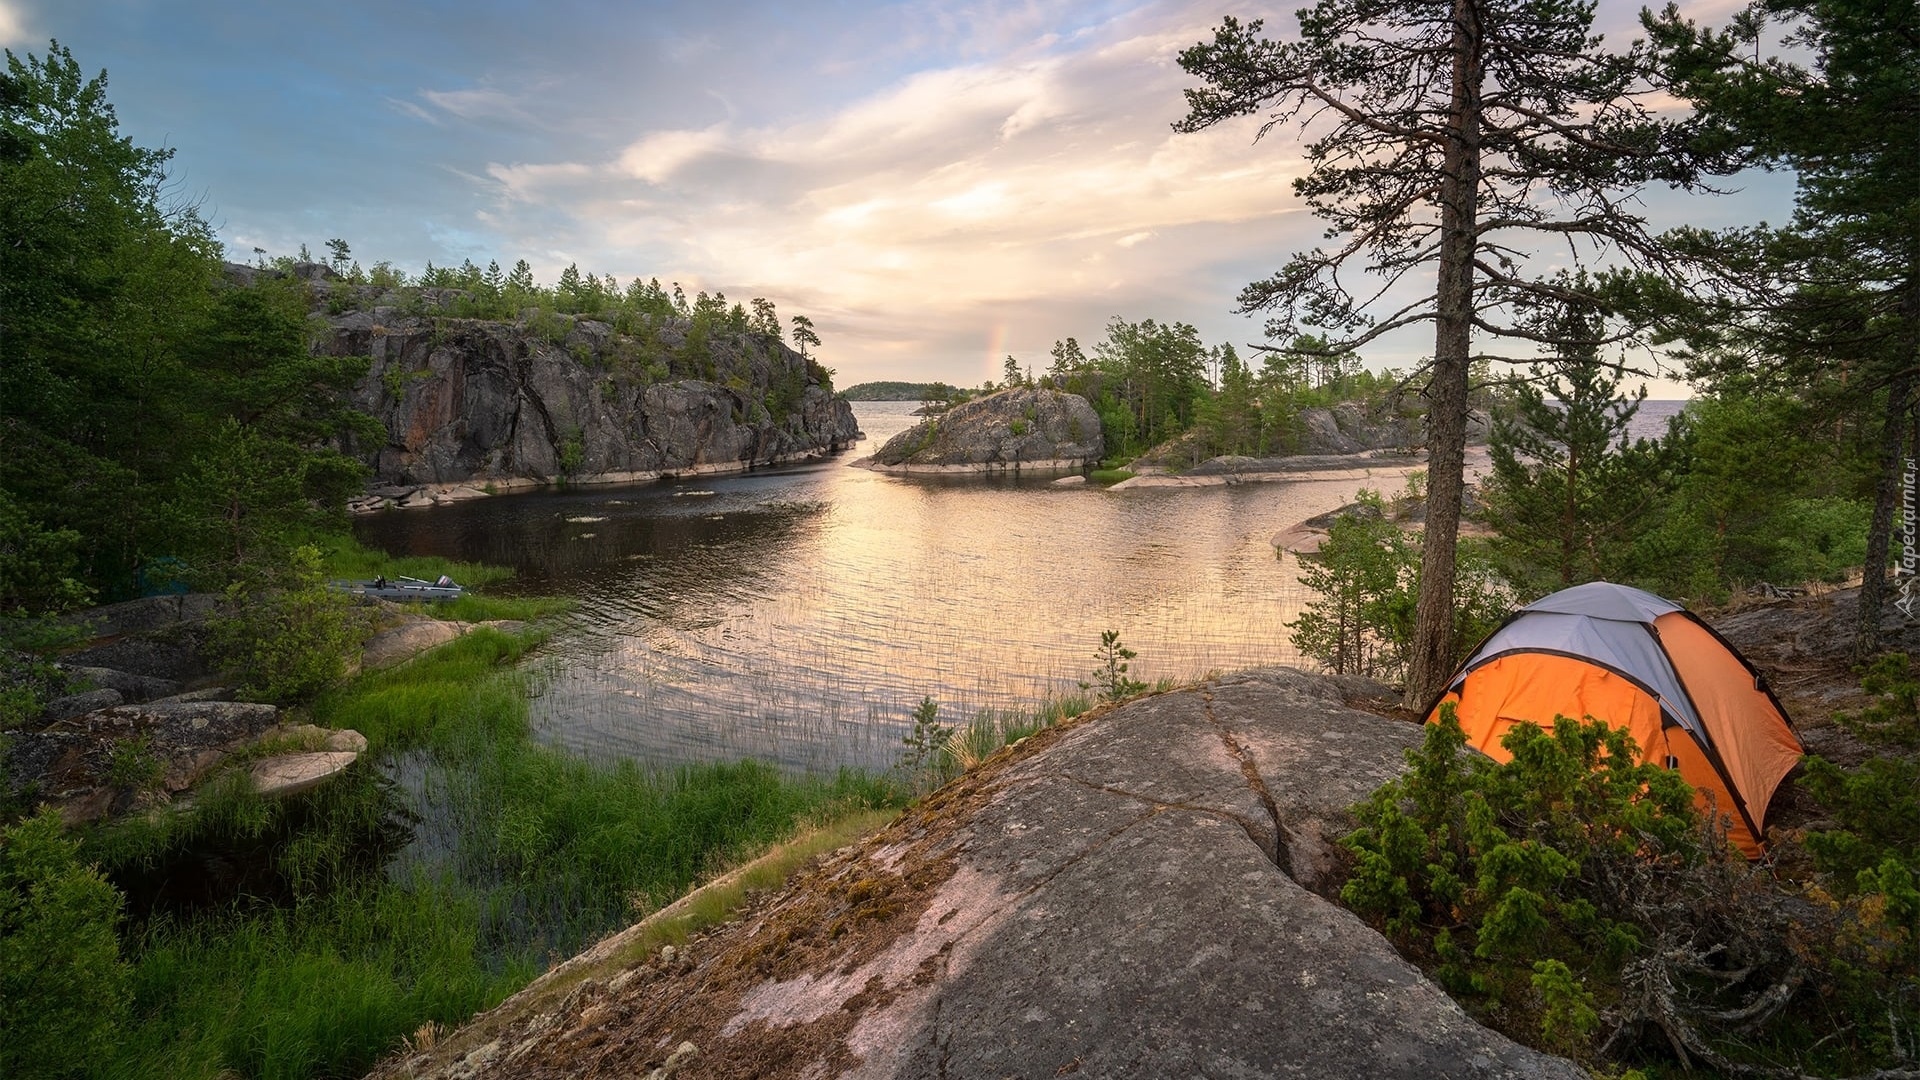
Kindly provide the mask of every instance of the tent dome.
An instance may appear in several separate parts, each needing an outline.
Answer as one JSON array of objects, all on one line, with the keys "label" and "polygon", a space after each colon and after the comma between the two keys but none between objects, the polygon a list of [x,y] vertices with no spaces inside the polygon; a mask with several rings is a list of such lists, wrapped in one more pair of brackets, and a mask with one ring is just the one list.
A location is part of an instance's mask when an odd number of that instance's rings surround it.
[{"label": "tent dome", "polygon": [[1528,721],[1550,730],[1556,717],[1591,717],[1632,731],[1645,760],[1676,769],[1695,788],[1702,806],[1727,817],[1729,838],[1751,857],[1760,854],[1770,797],[1804,751],[1788,718],[1757,672],[1716,632],[1678,604],[1642,590],[1595,581],[1552,594],[1518,610],[1475,649],[1428,712],[1428,722],[1438,720],[1440,705],[1451,702],[1470,743],[1499,761],[1509,757],[1499,742],[1514,724]]}]

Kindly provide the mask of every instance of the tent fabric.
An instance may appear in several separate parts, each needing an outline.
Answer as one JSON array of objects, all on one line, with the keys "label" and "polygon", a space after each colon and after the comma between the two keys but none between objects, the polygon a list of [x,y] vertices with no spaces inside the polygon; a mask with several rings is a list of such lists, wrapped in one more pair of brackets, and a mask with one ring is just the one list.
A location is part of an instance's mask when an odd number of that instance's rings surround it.
[{"label": "tent fabric", "polygon": [[[1706,626],[1684,612],[1661,617],[1655,624],[1680,675],[1689,688],[1710,739],[1706,743],[1717,751],[1732,786],[1745,793],[1747,805],[1763,814],[1778,786],[1802,756],[1803,747],[1776,702],[1750,667]],[[1751,723],[1749,717],[1778,717],[1778,723]]]},{"label": "tent fabric", "polygon": [[[1702,731],[1702,722],[1688,700],[1687,692],[1658,640],[1645,623],[1547,610],[1523,609],[1522,616],[1511,620],[1487,639],[1474,654],[1483,661],[1511,652],[1534,653],[1556,653],[1587,658],[1641,683],[1677,721],[1694,733]],[[1472,660],[1449,684],[1449,690],[1464,677]]]},{"label": "tent fabric", "polygon": [[1524,612],[1552,612],[1628,622],[1651,623],[1661,615],[1683,610],[1680,605],[1651,593],[1631,587],[1604,582],[1591,582],[1554,593],[1522,608]]},{"label": "tent fabric", "polygon": [[1500,740],[1516,722],[1532,722],[1549,729],[1556,716],[1593,717],[1630,730],[1646,761],[1675,768],[1696,790],[1699,803],[1728,818],[1729,838],[1751,857],[1759,856],[1769,800],[1803,752],[1786,714],[1748,663],[1709,627],[1679,605],[1637,589],[1597,581],[1553,594],[1519,610],[1472,653],[1427,715],[1437,721],[1440,705],[1451,701],[1470,743],[1497,760],[1508,759]]}]

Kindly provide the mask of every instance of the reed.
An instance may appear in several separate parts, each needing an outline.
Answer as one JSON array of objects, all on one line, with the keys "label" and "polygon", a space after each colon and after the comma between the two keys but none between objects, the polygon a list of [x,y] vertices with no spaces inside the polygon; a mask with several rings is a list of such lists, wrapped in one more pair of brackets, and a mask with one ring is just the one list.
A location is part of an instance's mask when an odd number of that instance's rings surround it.
[{"label": "reed", "polygon": [[[126,885],[131,902],[123,949],[133,966],[134,1008],[115,1046],[98,1048],[95,1076],[296,1078],[355,1075],[420,1031],[454,1027],[516,991],[552,963],[682,895],[693,882],[741,862],[805,822],[876,821],[904,804],[900,789],[874,775],[793,776],[760,762],[735,762],[662,769],[593,764],[534,741],[526,715],[527,674],[517,665],[537,637],[482,629],[399,668],[368,676],[313,703],[315,719],[368,734],[371,752],[347,777],[304,798],[273,804],[232,783],[215,789],[194,814],[161,817],[95,833],[85,854]],[[245,899],[196,906],[151,883],[203,872],[209,859],[246,861]],[[742,895],[720,889],[659,928],[670,935],[726,915]]]}]

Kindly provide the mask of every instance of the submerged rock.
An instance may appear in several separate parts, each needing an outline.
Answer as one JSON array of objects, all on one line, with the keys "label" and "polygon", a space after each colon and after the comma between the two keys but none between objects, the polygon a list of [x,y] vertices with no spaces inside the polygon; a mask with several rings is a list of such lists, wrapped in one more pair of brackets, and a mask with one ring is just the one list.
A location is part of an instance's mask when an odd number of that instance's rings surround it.
[{"label": "submerged rock", "polygon": [[893,437],[870,458],[869,466],[878,470],[905,473],[930,472],[1075,472],[1098,463],[1105,445],[1099,417],[1085,398],[1052,389],[1014,388],[968,401]]}]

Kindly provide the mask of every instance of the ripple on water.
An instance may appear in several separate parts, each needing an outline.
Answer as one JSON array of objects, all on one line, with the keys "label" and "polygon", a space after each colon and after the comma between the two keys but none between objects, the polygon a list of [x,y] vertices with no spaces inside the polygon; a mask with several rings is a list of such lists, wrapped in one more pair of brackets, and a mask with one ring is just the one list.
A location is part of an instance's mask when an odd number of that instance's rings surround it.
[{"label": "ripple on water", "polygon": [[[896,478],[845,467],[863,448],[830,463],[698,483],[527,494],[365,519],[361,536],[381,548],[513,564],[521,592],[570,594],[579,602],[546,648],[533,713],[543,738],[590,755],[666,763],[760,756],[797,768],[884,767],[894,762],[913,707],[925,695],[940,701],[944,721],[968,720],[980,709],[1025,709],[1088,678],[1102,630],[1115,629],[1138,655],[1131,674],[1151,680],[1296,659],[1284,627],[1305,601],[1293,559],[1276,560],[1268,539],[1282,528],[1347,502],[1362,483],[1349,480],[1109,493],[1096,486],[1060,489],[1042,480]],[[911,422],[905,403],[855,404],[873,446]]]}]

